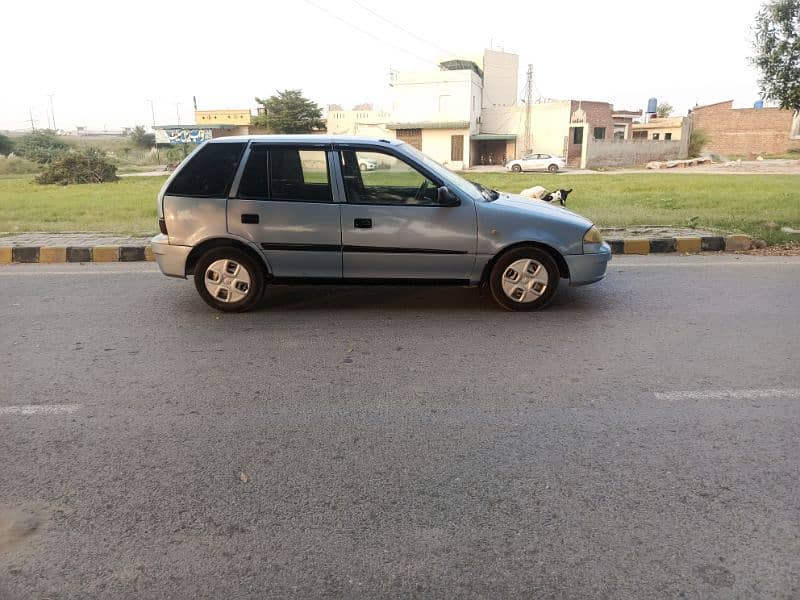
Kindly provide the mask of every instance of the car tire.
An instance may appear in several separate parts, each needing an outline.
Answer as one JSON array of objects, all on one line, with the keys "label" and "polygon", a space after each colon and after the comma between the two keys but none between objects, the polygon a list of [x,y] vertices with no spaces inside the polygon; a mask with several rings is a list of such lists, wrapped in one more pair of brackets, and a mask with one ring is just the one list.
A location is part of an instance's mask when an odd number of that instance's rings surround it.
[{"label": "car tire", "polygon": [[248,253],[233,247],[220,247],[209,250],[197,262],[194,269],[194,278],[195,286],[202,299],[211,307],[224,312],[242,312],[250,310],[261,303],[266,287],[266,276],[264,267],[251,257]]},{"label": "car tire", "polygon": [[560,170],[559,169],[558,165],[554,164],[550,164],[547,169],[549,173],[556,173]]},{"label": "car tire", "polygon": [[560,280],[560,274],[557,264],[550,254],[538,248],[526,246],[511,250],[501,255],[495,262],[490,272],[488,286],[493,300],[504,309],[514,311],[528,311],[541,309],[548,305],[554,297]]},{"label": "car tire", "polygon": [[360,170],[362,171],[366,171],[367,169],[367,167],[365,163],[361,163],[359,166]]},{"label": "car tire", "polygon": [[517,164],[513,164],[511,168],[511,171],[515,173],[519,173],[523,171],[522,170],[521,165]]}]

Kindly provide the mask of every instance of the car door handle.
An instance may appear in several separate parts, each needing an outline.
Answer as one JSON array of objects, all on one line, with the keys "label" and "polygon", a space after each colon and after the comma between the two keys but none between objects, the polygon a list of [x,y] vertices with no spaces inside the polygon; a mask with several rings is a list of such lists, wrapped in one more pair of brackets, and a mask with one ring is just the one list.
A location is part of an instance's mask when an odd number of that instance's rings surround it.
[{"label": "car door handle", "polygon": [[365,229],[372,228],[372,219],[368,218],[355,218],[354,221],[354,228],[361,228]]},{"label": "car door handle", "polygon": [[259,214],[241,214],[241,222],[245,224],[259,224]]}]

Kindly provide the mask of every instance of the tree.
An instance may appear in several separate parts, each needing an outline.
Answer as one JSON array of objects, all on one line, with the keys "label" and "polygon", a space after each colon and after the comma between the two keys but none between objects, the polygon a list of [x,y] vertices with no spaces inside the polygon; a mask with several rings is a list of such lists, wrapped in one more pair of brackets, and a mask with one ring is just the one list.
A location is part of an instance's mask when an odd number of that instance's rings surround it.
[{"label": "tree", "polygon": [[14,143],[12,139],[5,135],[0,134],[0,155],[7,155],[11,153],[14,149]]},{"label": "tree", "polygon": [[143,149],[152,148],[155,144],[155,135],[152,133],[147,133],[144,127],[140,125],[137,125],[131,130],[130,135],[131,140],[136,147]]},{"label": "tree", "polygon": [[760,73],[759,84],[761,94],[764,99],[778,102],[781,108],[800,111],[800,0],[767,0],[757,15],[754,30],[753,48],[755,53],[750,60]]},{"label": "tree", "polygon": [[302,89],[279,91],[274,95],[266,99],[255,98],[256,102],[262,105],[264,114],[259,115],[253,119],[253,124],[267,129],[275,133],[309,133],[316,129],[324,128],[325,124],[321,117],[323,111],[316,103],[302,96]]},{"label": "tree", "polygon": [[96,148],[90,147],[85,149],[65,153],[50,163],[40,175],[36,177],[36,182],[42,184],[62,184],[103,183],[120,179],[116,174],[116,166],[107,160],[105,151]]},{"label": "tree", "polygon": [[24,158],[42,164],[49,164],[68,151],[69,145],[55,135],[52,131],[46,130],[40,130],[22,136],[15,144],[15,152]]},{"label": "tree", "polygon": [[669,117],[672,113],[674,109],[672,105],[667,102],[661,102],[657,107],[656,113],[658,117],[663,118]]}]

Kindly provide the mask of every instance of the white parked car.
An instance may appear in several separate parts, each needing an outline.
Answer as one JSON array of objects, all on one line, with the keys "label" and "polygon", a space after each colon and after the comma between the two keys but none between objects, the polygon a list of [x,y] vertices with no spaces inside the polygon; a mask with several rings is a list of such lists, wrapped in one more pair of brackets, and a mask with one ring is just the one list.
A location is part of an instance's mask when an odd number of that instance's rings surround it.
[{"label": "white parked car", "polygon": [[359,167],[361,171],[370,171],[378,169],[378,163],[376,160],[365,158],[361,158],[359,163]]},{"label": "white parked car", "polygon": [[554,173],[566,168],[566,163],[563,158],[551,154],[537,153],[532,153],[520,159],[509,161],[506,166],[507,170],[518,173],[524,171],[545,170]]}]

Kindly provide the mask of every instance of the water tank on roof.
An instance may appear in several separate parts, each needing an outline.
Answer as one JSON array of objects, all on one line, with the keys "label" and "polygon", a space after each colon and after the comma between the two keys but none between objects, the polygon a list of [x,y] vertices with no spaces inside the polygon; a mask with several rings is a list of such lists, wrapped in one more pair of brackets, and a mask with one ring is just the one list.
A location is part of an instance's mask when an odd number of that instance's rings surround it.
[{"label": "water tank on roof", "polygon": [[655,98],[651,98],[648,100],[647,107],[647,113],[656,113],[657,111],[657,99]]},{"label": "water tank on roof", "polygon": [[761,109],[764,108],[764,101],[762,100],[758,100],[754,103],[753,108],[757,109]]}]

